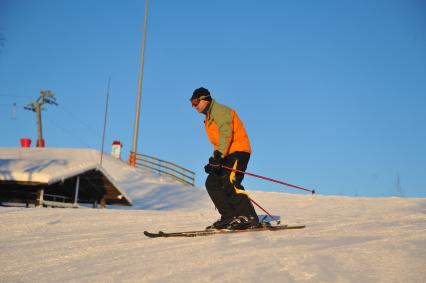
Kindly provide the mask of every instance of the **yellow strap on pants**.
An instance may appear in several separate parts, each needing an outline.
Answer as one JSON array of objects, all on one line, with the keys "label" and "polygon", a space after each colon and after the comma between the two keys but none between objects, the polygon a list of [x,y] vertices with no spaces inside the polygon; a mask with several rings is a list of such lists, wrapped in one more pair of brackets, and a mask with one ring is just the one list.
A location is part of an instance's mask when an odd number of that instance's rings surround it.
[{"label": "yellow strap on pants", "polygon": [[[244,190],[239,189],[234,185],[234,189],[237,194],[243,194],[248,195],[246,191]],[[233,184],[234,184],[235,179],[236,179],[235,176],[236,175],[235,171],[232,171],[230,175],[230,183]],[[236,170],[237,168],[238,160],[236,160],[233,166],[233,169]]]}]

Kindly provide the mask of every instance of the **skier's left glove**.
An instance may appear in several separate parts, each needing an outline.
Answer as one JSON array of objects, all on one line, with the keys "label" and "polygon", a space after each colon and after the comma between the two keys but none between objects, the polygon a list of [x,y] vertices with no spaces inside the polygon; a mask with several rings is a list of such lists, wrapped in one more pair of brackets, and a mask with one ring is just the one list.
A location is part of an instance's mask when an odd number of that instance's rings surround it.
[{"label": "skier's left glove", "polygon": [[213,169],[210,164],[208,164],[204,166],[204,169],[207,174],[209,174],[213,173]]},{"label": "skier's left glove", "polygon": [[216,150],[215,150],[212,157],[210,157],[208,166],[207,164],[206,166],[205,169],[207,173],[207,171],[206,167],[209,167],[209,174],[212,173],[221,174],[222,170],[223,161],[224,161],[223,155],[220,151]]}]

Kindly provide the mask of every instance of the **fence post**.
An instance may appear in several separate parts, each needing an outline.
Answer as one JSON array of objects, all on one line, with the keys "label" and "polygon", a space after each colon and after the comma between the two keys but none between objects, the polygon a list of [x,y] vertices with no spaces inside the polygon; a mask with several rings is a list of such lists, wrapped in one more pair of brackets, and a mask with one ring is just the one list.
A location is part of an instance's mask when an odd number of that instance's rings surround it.
[{"label": "fence post", "polygon": [[74,204],[75,205],[77,205],[78,201],[79,188],[80,182],[80,176],[77,176],[75,191]]},{"label": "fence post", "polygon": [[43,206],[44,196],[44,190],[43,188],[37,191],[37,196],[35,206],[38,207]]}]

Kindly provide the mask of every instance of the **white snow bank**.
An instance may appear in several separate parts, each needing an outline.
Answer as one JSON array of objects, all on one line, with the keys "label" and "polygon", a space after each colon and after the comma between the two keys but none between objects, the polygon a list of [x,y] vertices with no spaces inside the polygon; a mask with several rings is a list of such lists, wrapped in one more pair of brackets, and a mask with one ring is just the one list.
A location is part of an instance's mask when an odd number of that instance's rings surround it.
[{"label": "white snow bank", "polygon": [[[184,186],[166,177],[160,177],[142,170],[125,166],[122,162],[106,156],[101,170],[132,199],[134,205],[131,210],[119,209],[72,209],[0,208],[0,282],[231,282],[426,282],[426,199],[376,198],[358,198],[312,195],[295,195],[280,193],[250,192],[250,196],[274,215],[280,215],[283,223],[292,224],[305,224],[307,228],[300,230],[286,230],[278,232],[259,232],[192,238],[171,238],[149,239],[143,235],[143,230],[156,231],[160,230],[171,231],[201,229],[219,218],[204,188],[195,188]],[[63,166],[58,163],[55,168]]]},{"label": "white snow bank", "polygon": [[[251,196],[274,214],[281,214],[283,222],[291,224],[306,224],[306,229],[275,232],[261,232],[227,235],[219,235],[201,238],[169,238],[151,239],[144,237],[143,231],[199,229],[214,221],[218,216],[204,191],[157,183],[152,179],[147,192],[129,191],[135,203],[139,203],[138,196],[142,199],[139,206],[157,210],[32,209],[18,208],[0,208],[0,282],[214,282],[426,282],[426,199],[384,198],[380,199],[293,195],[281,193],[252,192]],[[193,202],[199,202],[194,207],[183,208]],[[191,200],[190,192],[197,196]],[[165,204],[161,207],[161,198]]]}]

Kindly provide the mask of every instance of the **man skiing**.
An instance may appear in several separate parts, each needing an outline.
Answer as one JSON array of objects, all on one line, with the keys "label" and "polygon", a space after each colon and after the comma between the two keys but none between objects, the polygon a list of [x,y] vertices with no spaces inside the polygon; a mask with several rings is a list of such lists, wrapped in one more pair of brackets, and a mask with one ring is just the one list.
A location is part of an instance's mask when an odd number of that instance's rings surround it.
[{"label": "man skiing", "polygon": [[236,112],[232,109],[215,101],[212,97],[208,89],[201,87],[194,90],[192,97],[190,99],[193,107],[200,113],[205,114],[205,119],[204,123],[208,138],[214,146],[213,156],[209,158],[209,163],[204,167],[205,171],[209,174],[206,180],[206,189],[211,199],[222,217],[206,229],[245,229],[259,226],[259,220],[255,210],[248,197],[241,183],[245,174],[238,173],[222,168],[222,165],[242,171],[246,170],[250,158],[251,150],[250,142],[243,125]]}]

